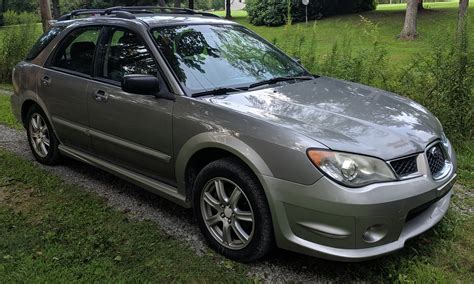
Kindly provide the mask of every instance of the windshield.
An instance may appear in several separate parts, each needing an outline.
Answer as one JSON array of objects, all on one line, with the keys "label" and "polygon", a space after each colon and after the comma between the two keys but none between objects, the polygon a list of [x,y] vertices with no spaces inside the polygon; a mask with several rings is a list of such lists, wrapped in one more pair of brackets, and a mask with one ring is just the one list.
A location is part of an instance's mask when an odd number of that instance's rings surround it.
[{"label": "windshield", "polygon": [[159,48],[181,83],[188,92],[195,93],[225,87],[245,87],[257,82],[283,76],[298,76],[307,74],[305,70],[293,60],[243,27],[231,25],[187,25],[185,26],[172,26],[153,29],[152,34],[157,43]]}]

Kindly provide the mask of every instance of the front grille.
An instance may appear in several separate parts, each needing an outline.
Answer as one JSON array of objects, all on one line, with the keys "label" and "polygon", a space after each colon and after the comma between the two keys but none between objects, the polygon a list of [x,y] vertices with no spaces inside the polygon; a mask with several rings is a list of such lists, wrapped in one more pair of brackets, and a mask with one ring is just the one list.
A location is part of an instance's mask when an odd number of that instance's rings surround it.
[{"label": "front grille", "polygon": [[417,164],[417,156],[413,156],[405,158],[404,158],[397,160],[391,161],[390,164],[395,172],[399,177],[403,177],[417,172],[418,171]]},{"label": "front grille", "polygon": [[435,176],[440,173],[443,169],[445,165],[446,161],[443,149],[442,149],[440,144],[437,144],[428,149],[427,154],[428,164],[432,175]]}]

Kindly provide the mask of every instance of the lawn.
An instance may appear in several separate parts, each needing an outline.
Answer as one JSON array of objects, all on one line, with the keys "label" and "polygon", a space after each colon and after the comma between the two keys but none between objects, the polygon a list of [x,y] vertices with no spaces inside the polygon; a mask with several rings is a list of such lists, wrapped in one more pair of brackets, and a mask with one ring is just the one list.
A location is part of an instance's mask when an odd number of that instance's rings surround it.
[{"label": "lawn", "polygon": [[104,201],[64,182],[59,178],[16,156],[0,149],[0,283],[28,282],[37,283],[67,283],[73,281],[86,282],[209,282],[245,280],[245,266],[231,262],[213,253],[198,256],[183,243],[163,234],[155,224],[148,222],[129,221],[122,213],[106,206]]},{"label": "lawn", "polygon": [[[376,11],[324,18],[316,22],[302,23],[293,24],[289,29],[285,26],[278,27],[254,26],[250,24],[245,11],[235,11],[233,20],[251,29],[268,40],[275,43],[289,53],[294,45],[292,36],[298,29],[307,30],[308,34],[311,34],[310,30],[315,28],[317,32],[316,45],[316,55],[323,56],[329,53],[335,42],[350,41],[354,50],[369,48],[372,44],[376,35],[378,41],[386,46],[389,57],[394,64],[406,64],[412,56],[433,49],[439,40],[443,40],[447,37],[454,37],[456,29],[457,12],[458,2],[446,2],[444,3],[424,3],[427,10],[420,14],[418,21],[418,30],[419,36],[416,41],[401,41],[397,37],[402,28],[404,19],[405,5],[379,5]],[[469,29],[470,37],[474,39],[474,19],[472,15],[469,19]],[[375,28],[367,24],[362,17],[374,24]],[[474,5],[470,6],[470,14],[474,14]],[[303,45],[305,47],[310,44],[308,39]],[[224,12],[215,12],[222,16]]]}]

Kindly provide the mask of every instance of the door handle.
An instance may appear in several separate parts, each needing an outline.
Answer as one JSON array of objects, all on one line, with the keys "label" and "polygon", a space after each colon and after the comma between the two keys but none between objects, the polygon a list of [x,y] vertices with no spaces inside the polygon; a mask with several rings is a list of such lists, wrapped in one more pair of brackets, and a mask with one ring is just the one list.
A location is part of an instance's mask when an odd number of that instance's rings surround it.
[{"label": "door handle", "polygon": [[94,99],[99,102],[106,102],[108,99],[108,95],[104,92],[106,91],[98,90],[93,96]]},{"label": "door handle", "polygon": [[46,75],[42,77],[41,80],[41,84],[44,86],[50,86],[51,84],[51,78],[48,76]]}]

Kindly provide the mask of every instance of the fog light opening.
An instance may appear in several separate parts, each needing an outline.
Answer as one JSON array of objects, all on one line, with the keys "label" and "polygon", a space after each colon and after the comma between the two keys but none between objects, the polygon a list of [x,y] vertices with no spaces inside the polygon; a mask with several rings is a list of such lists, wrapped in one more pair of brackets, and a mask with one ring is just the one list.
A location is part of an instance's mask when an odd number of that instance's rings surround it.
[{"label": "fog light opening", "polygon": [[383,239],[387,234],[388,230],[386,226],[381,224],[377,224],[367,228],[363,235],[363,240],[368,243],[374,243],[379,241]]}]

